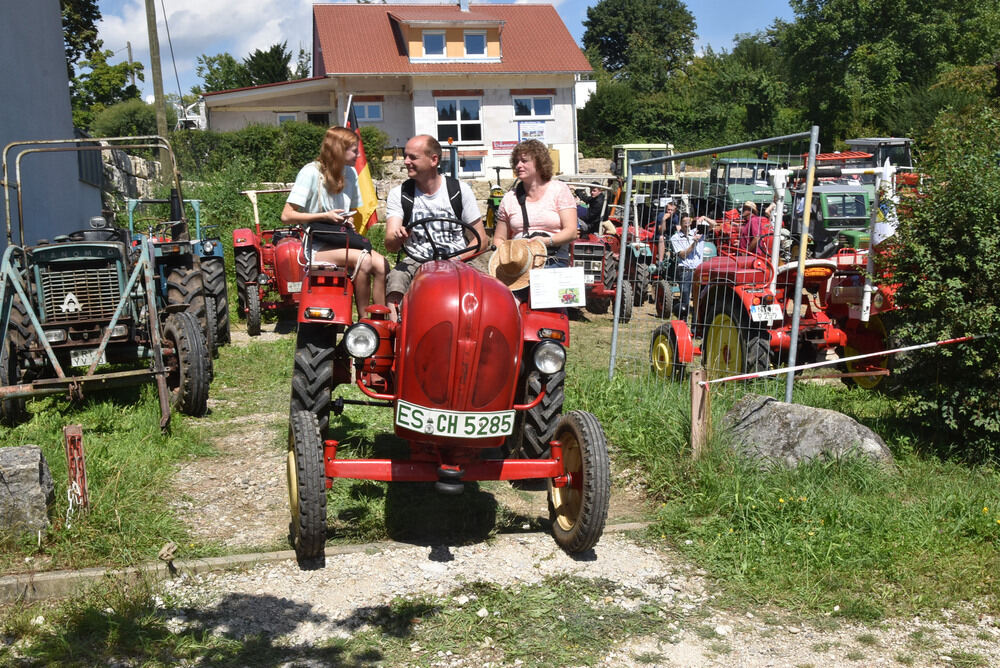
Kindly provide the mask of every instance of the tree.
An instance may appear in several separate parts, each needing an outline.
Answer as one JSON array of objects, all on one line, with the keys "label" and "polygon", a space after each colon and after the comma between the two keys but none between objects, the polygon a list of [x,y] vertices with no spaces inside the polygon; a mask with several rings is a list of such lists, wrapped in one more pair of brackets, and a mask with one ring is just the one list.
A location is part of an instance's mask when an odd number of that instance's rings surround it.
[{"label": "tree", "polygon": [[62,24],[68,74],[71,81],[76,77],[75,66],[82,58],[90,58],[101,49],[103,42],[99,40],[96,25],[101,18],[97,0],[61,0]]},{"label": "tree", "polygon": [[912,92],[912,87],[925,88],[950,66],[979,64],[994,58],[1000,35],[1000,11],[993,0],[888,0],[876,3],[858,3],[853,0],[789,0],[796,16],[795,22],[776,26],[779,46],[786,60],[791,84],[811,121],[820,125],[825,142],[831,139],[879,129],[881,116],[893,107],[900,96]]},{"label": "tree", "polygon": [[667,77],[687,64],[694,55],[695,20],[681,0],[602,0],[587,10],[583,40],[585,49],[593,65],[619,79],[632,82],[638,91],[652,92],[662,85]]},{"label": "tree", "polygon": [[287,49],[287,41],[280,44],[273,44],[267,51],[255,50],[244,60],[244,65],[249,75],[253,85],[257,85],[280,82],[289,80],[291,76],[289,65],[291,58],[291,54]]},{"label": "tree", "polygon": [[140,98],[140,92],[137,87],[129,82],[133,74],[141,81],[143,77],[143,64],[138,62],[123,62],[113,65],[108,64],[108,60],[114,53],[109,50],[99,51],[93,54],[89,60],[80,61],[81,67],[85,68],[80,75],[71,82],[71,97],[74,125],[81,128],[89,128],[94,117],[107,107],[123,101]]},{"label": "tree", "polygon": [[204,81],[204,89],[197,92],[211,92],[239,88],[252,85],[252,81],[246,66],[238,61],[227,52],[211,56],[203,54],[197,58],[196,74]]},{"label": "tree", "polygon": [[897,330],[900,342],[920,343],[971,334],[991,335],[973,343],[936,347],[903,357],[903,380],[909,393],[903,405],[908,417],[922,429],[921,435],[940,447],[944,454],[980,461],[1000,458],[1000,396],[996,391],[1000,370],[1000,315],[994,289],[1000,281],[1000,263],[994,261],[1000,251],[1000,112],[995,106],[982,104],[961,113],[947,112],[940,115],[930,133],[921,156],[920,171],[929,174],[923,195],[913,201],[912,215],[900,221],[892,280],[900,283],[896,298],[901,325]]},{"label": "tree", "polygon": [[301,48],[300,47],[295,69],[292,75],[292,79],[299,79],[308,78],[311,73],[311,56],[308,52]]}]

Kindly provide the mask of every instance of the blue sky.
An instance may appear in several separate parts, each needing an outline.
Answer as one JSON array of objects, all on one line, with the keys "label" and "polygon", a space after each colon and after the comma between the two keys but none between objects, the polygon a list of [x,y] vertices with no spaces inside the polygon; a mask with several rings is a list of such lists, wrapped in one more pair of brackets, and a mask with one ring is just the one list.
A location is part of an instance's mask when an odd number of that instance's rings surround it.
[{"label": "blue sky", "polygon": [[[296,55],[299,48],[311,49],[311,0],[154,0],[158,16],[158,27],[164,88],[167,93],[176,93],[179,85],[184,94],[201,82],[196,74],[197,59],[201,54],[214,55],[227,52],[241,60],[255,49],[266,49],[276,43],[287,41],[289,51]],[[793,15],[787,0],[690,0],[687,5],[697,22],[697,50],[709,45],[716,51],[731,49],[734,35],[765,29],[777,18],[790,20]],[[98,31],[105,48],[117,52],[110,62],[119,62],[127,58],[126,43],[131,42],[133,58],[144,63],[147,80],[142,86],[144,94],[151,94],[144,0],[98,0],[102,16]],[[578,43],[582,42],[587,9],[597,2],[581,0],[552,0],[567,27]],[[168,27],[173,48],[173,62],[167,38]],[[163,8],[169,25],[163,24]]]}]

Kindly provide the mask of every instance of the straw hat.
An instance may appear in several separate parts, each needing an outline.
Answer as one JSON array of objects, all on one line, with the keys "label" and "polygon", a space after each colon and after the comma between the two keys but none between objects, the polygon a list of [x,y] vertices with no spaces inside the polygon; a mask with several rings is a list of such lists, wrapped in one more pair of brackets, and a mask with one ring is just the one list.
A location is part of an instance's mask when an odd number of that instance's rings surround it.
[{"label": "straw hat", "polygon": [[755,214],[759,211],[756,203],[748,200],[743,205],[743,209],[749,209]]},{"label": "straw hat", "polygon": [[515,239],[502,241],[489,261],[489,274],[504,283],[513,291],[526,287],[529,283],[530,278],[529,274],[531,269],[544,266],[547,255],[546,247],[543,241],[537,237],[529,239]]}]

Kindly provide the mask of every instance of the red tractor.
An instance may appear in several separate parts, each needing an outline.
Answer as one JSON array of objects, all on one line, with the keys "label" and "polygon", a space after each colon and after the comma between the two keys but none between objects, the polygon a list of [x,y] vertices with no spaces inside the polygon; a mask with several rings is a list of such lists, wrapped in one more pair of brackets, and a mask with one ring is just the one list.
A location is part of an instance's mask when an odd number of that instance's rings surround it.
[{"label": "red tractor", "polygon": [[[650,348],[652,370],[660,376],[681,379],[685,365],[700,353],[703,365],[714,378],[765,370],[786,360],[790,349],[797,263],[784,264],[775,269],[768,258],[740,251],[731,246],[722,246],[720,255],[704,261],[694,272],[694,324],[690,329],[685,321],[675,319],[653,331]],[[846,345],[846,336],[827,312],[829,280],[838,266],[833,260],[811,259],[806,261],[797,344],[797,363],[817,361],[825,351]],[[696,337],[701,339],[700,347],[694,344]]]},{"label": "red tractor", "polygon": [[[603,531],[610,494],[610,473],[605,434],[594,416],[581,410],[562,415],[565,351],[569,341],[569,320],[561,311],[535,310],[519,302],[504,283],[454,258],[457,254],[439,247],[431,257],[415,257],[423,262],[402,302],[399,322],[390,319],[386,307],[372,306],[359,322],[351,324],[352,287],[344,268],[309,266],[299,309],[299,327],[293,376],[287,474],[291,509],[291,537],[300,561],[322,556],[326,530],[326,492],[335,477],[396,482],[433,481],[439,493],[460,494],[468,481],[546,479],[554,538],[567,552],[581,552],[594,547]],[[404,459],[338,459],[338,441],[325,440],[330,410],[337,416],[350,404],[378,405],[393,409],[395,435],[409,444],[409,457]],[[354,381],[367,400],[331,399],[333,387]],[[408,223],[409,229],[445,220],[475,234],[472,227],[451,219],[427,219]]]},{"label": "red tractor", "polygon": [[303,281],[304,260],[302,253],[303,230],[298,226],[290,226],[268,229],[261,229],[258,201],[258,194],[287,193],[288,189],[242,191],[253,204],[255,228],[237,228],[233,232],[233,244],[240,317],[246,319],[249,336],[256,336],[260,334],[262,311],[290,311],[298,307]]}]

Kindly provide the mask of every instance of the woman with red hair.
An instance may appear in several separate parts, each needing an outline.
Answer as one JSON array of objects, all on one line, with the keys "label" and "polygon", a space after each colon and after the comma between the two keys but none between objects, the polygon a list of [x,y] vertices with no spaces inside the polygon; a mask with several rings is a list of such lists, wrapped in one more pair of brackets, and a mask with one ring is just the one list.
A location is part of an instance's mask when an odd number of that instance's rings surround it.
[{"label": "woman with red hair", "polygon": [[[363,202],[354,165],[358,155],[358,137],[352,130],[342,127],[331,127],[326,132],[317,160],[306,165],[299,171],[281,215],[281,222],[290,225],[299,225],[310,230],[313,234],[307,235],[307,252],[311,253],[311,262],[326,262],[345,267],[349,271],[354,287],[358,316],[363,318],[371,297],[375,304],[385,304],[385,282],[387,263],[383,256],[371,250],[371,243],[355,231],[353,217]],[[331,232],[338,238],[332,241]]]}]

